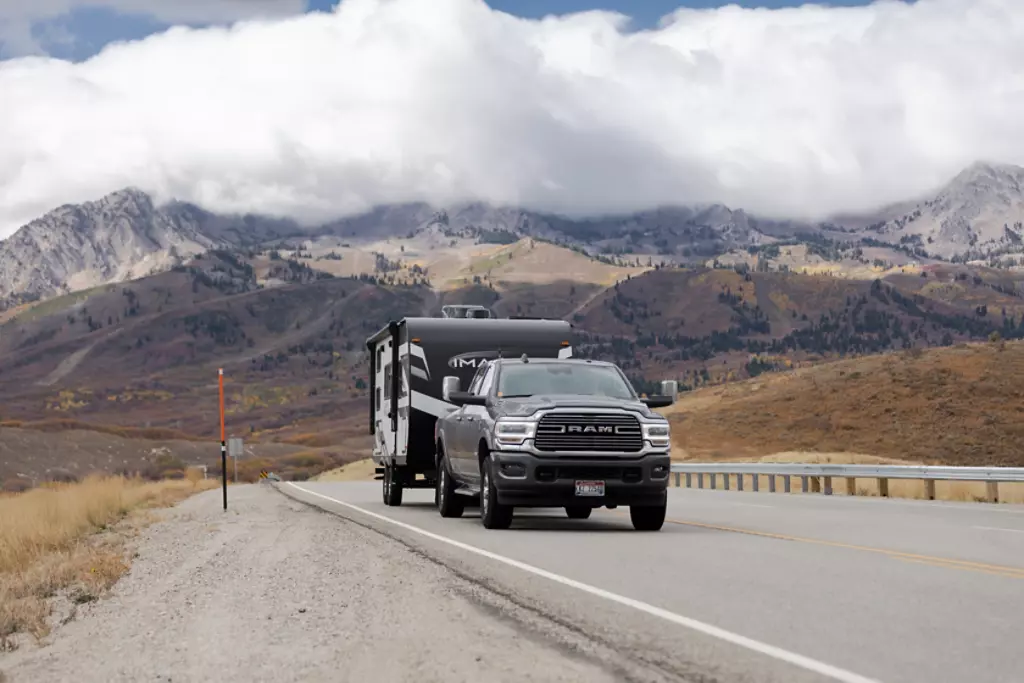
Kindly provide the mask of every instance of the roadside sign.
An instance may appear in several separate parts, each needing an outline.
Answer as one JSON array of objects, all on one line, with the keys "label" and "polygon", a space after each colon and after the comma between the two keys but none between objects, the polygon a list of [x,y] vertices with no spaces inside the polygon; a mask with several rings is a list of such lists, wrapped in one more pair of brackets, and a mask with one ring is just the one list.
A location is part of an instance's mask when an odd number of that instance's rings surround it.
[{"label": "roadside sign", "polygon": [[228,456],[235,458],[243,457],[243,440],[240,438],[230,438],[228,441]]}]

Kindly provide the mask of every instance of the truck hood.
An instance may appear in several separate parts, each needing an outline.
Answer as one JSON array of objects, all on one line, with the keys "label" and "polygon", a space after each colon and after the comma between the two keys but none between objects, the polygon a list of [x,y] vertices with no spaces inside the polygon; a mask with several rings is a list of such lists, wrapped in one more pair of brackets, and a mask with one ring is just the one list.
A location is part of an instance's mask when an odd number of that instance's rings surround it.
[{"label": "truck hood", "polygon": [[545,410],[571,408],[604,409],[622,409],[636,412],[645,417],[654,417],[659,415],[639,400],[629,400],[619,399],[602,396],[580,395],[536,395],[525,398],[512,398],[500,400],[496,407],[500,415],[511,417],[527,417],[538,411]]}]

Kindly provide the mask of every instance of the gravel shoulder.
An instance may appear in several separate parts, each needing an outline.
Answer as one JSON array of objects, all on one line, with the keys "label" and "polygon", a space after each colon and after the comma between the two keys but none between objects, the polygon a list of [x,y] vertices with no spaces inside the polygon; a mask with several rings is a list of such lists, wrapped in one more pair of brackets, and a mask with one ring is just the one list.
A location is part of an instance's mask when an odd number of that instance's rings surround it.
[{"label": "gravel shoulder", "polygon": [[531,681],[611,681],[629,678],[612,663],[588,658],[588,644],[535,614],[518,614],[515,605],[400,543],[364,527],[306,506],[263,485],[231,487],[228,512],[221,511],[220,490],[203,493],[162,514],[163,519],[145,529],[135,542],[133,568],[104,599],[80,609],[77,618],[56,630],[47,643],[0,655],[0,679],[10,683],[37,681],[360,681],[519,681],[527,670]]}]

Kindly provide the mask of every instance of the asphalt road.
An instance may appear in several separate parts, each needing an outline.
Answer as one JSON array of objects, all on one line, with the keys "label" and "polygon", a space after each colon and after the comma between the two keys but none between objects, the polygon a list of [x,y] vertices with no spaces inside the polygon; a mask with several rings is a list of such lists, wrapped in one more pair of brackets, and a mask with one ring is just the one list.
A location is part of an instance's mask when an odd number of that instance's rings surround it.
[{"label": "asphalt road", "polygon": [[[669,523],[658,533],[634,532],[626,510],[599,510],[587,521],[569,521],[560,510],[522,511],[509,531],[484,530],[473,507],[458,520],[442,519],[433,506],[433,491],[405,491],[405,505],[391,509],[381,503],[380,482],[281,484],[281,491],[389,536],[548,621],[562,625],[616,658],[646,667],[662,678],[698,681],[754,681],[1019,682],[1024,676],[1024,507],[677,489],[670,491]],[[523,676],[529,677],[531,662],[522,662]]]}]

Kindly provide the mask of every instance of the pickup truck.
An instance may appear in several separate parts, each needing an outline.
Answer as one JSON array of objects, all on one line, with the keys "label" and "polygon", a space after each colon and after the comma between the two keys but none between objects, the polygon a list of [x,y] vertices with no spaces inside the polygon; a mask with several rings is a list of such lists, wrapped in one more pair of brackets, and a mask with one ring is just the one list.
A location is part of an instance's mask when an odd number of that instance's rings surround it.
[{"label": "pickup truck", "polygon": [[670,468],[670,428],[667,419],[651,409],[672,404],[674,396],[639,397],[619,367],[611,363],[571,358],[523,358],[499,358],[482,363],[465,391],[460,390],[458,377],[445,377],[442,390],[450,411],[437,420],[435,432],[437,467],[435,502],[442,517],[460,517],[468,503],[478,496],[482,525],[490,530],[510,527],[515,507],[563,507],[570,519],[587,519],[594,508],[628,506],[635,530],[659,531],[665,519]]}]

